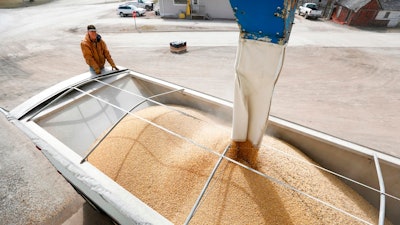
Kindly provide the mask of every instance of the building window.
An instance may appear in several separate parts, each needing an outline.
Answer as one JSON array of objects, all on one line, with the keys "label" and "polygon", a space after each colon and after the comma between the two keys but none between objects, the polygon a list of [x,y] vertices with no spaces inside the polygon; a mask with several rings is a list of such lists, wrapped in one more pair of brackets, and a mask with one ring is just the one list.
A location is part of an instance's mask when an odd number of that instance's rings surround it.
[{"label": "building window", "polygon": [[187,4],[187,0],[174,0],[174,4]]},{"label": "building window", "polygon": [[384,18],[387,18],[385,19],[389,18],[390,12],[386,12],[384,16]]}]

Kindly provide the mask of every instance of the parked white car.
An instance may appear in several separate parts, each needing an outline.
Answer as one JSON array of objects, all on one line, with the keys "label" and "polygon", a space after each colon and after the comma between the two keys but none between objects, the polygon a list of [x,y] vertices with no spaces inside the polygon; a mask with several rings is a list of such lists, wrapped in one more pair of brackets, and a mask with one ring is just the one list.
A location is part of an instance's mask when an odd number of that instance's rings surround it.
[{"label": "parked white car", "polygon": [[137,7],[146,9],[148,11],[152,11],[154,7],[154,2],[149,0],[132,0],[134,1],[129,1],[124,4],[127,5],[133,5]]},{"label": "parked white car", "polygon": [[117,10],[117,15],[120,15],[122,17],[129,16],[133,16],[133,15],[135,12],[137,17],[145,15],[146,11],[145,9],[137,7],[133,5],[120,5]]},{"label": "parked white car", "polygon": [[306,19],[309,18],[317,19],[321,17],[322,17],[322,11],[318,9],[318,8],[317,4],[313,3],[304,3],[303,5],[299,7],[298,12],[299,15],[303,15]]}]

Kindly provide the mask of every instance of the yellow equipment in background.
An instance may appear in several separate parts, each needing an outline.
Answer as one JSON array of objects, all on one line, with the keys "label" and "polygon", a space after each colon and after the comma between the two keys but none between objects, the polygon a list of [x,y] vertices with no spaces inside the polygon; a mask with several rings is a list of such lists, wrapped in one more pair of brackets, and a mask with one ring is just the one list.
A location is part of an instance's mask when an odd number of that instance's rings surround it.
[{"label": "yellow equipment in background", "polygon": [[186,11],[186,16],[190,16],[191,14],[191,1],[189,0],[187,0]]}]

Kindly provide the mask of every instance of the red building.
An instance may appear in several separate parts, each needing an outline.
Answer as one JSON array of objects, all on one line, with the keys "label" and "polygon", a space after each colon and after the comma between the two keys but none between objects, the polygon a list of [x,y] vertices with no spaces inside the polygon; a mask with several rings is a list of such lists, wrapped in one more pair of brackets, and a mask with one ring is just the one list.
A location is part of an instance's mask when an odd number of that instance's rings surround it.
[{"label": "red building", "polygon": [[400,6],[399,1],[386,0],[381,3],[380,0],[339,0],[336,5],[336,6],[332,15],[332,20],[338,23],[345,24],[352,26],[362,26],[369,27],[367,26],[391,27],[398,26],[400,19]]}]

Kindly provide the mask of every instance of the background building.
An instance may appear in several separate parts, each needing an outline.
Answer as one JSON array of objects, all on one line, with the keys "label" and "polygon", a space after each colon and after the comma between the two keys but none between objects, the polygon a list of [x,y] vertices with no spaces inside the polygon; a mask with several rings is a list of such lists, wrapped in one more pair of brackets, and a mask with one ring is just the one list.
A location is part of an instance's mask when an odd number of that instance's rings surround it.
[{"label": "background building", "polygon": [[379,27],[394,27],[399,26],[400,16],[400,1],[396,0],[339,0],[335,8],[332,16],[332,20],[339,23],[343,24],[347,24],[351,26],[361,26],[368,27],[372,26]]},{"label": "background building", "polygon": [[[342,24],[346,24],[350,26],[379,27],[400,27],[400,0],[299,0],[298,5],[308,2],[318,3],[319,9],[323,11],[323,18],[327,19],[331,19],[336,22]],[[199,19],[235,19],[229,0],[159,0],[159,10],[161,18],[176,18]]]}]

